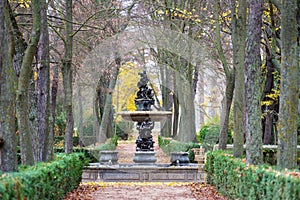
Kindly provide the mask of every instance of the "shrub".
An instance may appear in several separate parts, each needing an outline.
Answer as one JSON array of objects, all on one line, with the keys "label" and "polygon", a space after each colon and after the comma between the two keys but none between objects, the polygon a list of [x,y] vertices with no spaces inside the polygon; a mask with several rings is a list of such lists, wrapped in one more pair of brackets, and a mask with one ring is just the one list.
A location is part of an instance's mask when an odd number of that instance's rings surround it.
[{"label": "shrub", "polygon": [[[64,142],[65,136],[55,136],[54,139],[54,146],[58,147],[62,147],[64,146]],[[72,137],[73,143],[73,147],[79,146],[79,138],[78,136],[74,136]]]},{"label": "shrub", "polygon": [[243,159],[232,158],[234,157],[221,151],[215,151],[207,153],[206,165],[205,163],[204,169],[207,173],[207,182],[216,186],[219,192],[227,196],[231,199],[270,199],[268,200],[277,199],[298,199],[300,195],[300,178],[292,175],[294,172],[282,171],[276,171],[267,165],[253,166],[247,166]]},{"label": "shrub", "polygon": [[189,154],[189,158],[190,162],[193,162],[194,160],[194,152],[191,150],[194,148],[200,148],[200,145],[196,143],[184,143],[174,140],[168,139],[170,138],[165,138],[161,136],[158,136],[158,142],[160,147],[166,154],[170,155],[172,151],[173,152],[188,152]]},{"label": "shrub", "polygon": [[124,140],[127,140],[128,138],[129,133],[131,133],[133,128],[134,123],[133,122],[123,121],[119,121],[121,122],[117,122],[116,127],[116,132],[117,136]]},{"label": "shrub", "polygon": [[219,142],[220,126],[220,125],[213,124],[209,124],[202,127],[199,133],[198,138],[199,142],[202,143],[203,147],[207,150],[212,150],[214,145],[218,143]]},{"label": "shrub", "polygon": [[2,175],[0,179],[0,198],[4,200],[17,199],[28,199],[32,200],[39,199],[63,199],[64,195],[72,190],[81,182],[82,171],[86,161],[83,154],[71,154],[67,155],[63,154],[58,154],[55,161],[47,163],[39,163],[34,166],[24,167],[18,172],[6,174],[5,176]]},{"label": "shrub", "polygon": [[[89,148],[83,147],[84,148],[74,147],[73,149],[73,153],[83,153],[88,161],[89,162],[93,163],[94,162],[98,162],[100,157],[100,152],[106,150],[115,150],[118,143],[118,137],[116,134],[115,136],[109,139],[108,139],[106,143],[100,145],[93,148]],[[55,147],[54,150],[55,153],[62,153],[64,152],[64,148],[62,147]]]},{"label": "shrub", "polygon": [[66,127],[66,113],[67,112],[63,111],[58,114],[57,115],[55,119],[55,134],[62,135],[63,135]]},{"label": "shrub", "polygon": [[161,135],[158,135],[158,143],[159,147],[162,147],[160,148],[164,147],[170,143],[171,139],[162,137]]},{"label": "shrub", "polygon": [[[204,125],[199,132],[198,136],[198,140],[203,146],[206,150],[212,150],[214,145],[218,143],[219,141],[220,130],[220,126],[219,124],[209,123],[211,124]],[[232,131],[229,130],[228,133],[228,138],[227,142],[228,144],[232,144],[233,141],[232,136]]]}]

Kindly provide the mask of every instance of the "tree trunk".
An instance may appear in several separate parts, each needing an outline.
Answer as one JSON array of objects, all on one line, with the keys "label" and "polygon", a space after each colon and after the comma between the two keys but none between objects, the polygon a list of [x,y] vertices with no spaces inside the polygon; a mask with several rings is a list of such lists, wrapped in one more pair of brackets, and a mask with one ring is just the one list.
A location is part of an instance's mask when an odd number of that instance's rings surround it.
[{"label": "tree trunk", "polygon": [[[59,69],[57,65],[54,65],[53,70],[53,76],[51,90],[51,108],[52,118],[52,122],[50,130],[52,130],[49,134],[49,139],[52,138],[53,138],[54,141],[55,130],[54,127],[55,127],[56,113],[56,103],[58,87],[59,77]],[[50,147],[54,144],[50,144],[51,140],[50,140],[48,148],[49,155],[49,159],[50,161],[52,156],[53,158],[53,148]]]},{"label": "tree trunk", "polygon": [[[162,107],[167,111],[171,111],[173,102],[171,92],[171,88],[170,84],[173,82],[171,77],[171,73],[169,71],[166,67],[162,67],[160,68],[161,78],[161,82],[162,100]],[[168,116],[167,119],[161,122],[161,135],[165,137],[169,137],[171,136],[172,124],[172,116]]]},{"label": "tree trunk", "polygon": [[281,19],[281,35],[282,43],[281,66],[280,95],[279,117],[278,130],[278,157],[277,162],[278,168],[282,169],[286,168],[291,169],[296,168],[297,162],[297,137],[298,115],[299,84],[299,66],[298,59],[297,38],[297,24],[296,20],[297,2],[296,0],[282,0]]},{"label": "tree trunk", "polygon": [[274,125],[274,114],[276,111],[276,107],[278,107],[278,103],[272,100],[274,99],[270,99],[267,95],[272,93],[272,91],[274,88],[274,74],[275,70],[273,66],[272,59],[272,55],[269,49],[265,51],[267,52],[266,59],[266,70],[267,70],[266,74],[266,78],[265,85],[263,93],[263,101],[272,101],[274,102],[270,105],[264,105],[263,104],[262,109],[264,113],[264,118],[262,119],[263,137],[263,144],[274,144],[274,141],[271,140],[274,139],[273,123]]},{"label": "tree trunk", "polygon": [[[245,76],[245,70],[244,66],[245,58],[245,52],[246,30],[246,18],[247,12],[246,0],[239,1],[238,10],[237,10],[236,0],[232,0],[232,34],[233,56],[233,67],[235,70],[235,83],[234,106],[234,157],[241,157],[243,154],[243,146],[245,139]],[[238,11],[238,13],[235,12]]]},{"label": "tree trunk", "polygon": [[121,65],[121,59],[120,57],[116,57],[115,59],[115,63],[116,65],[111,68],[112,72],[110,77],[108,90],[106,94],[104,108],[101,119],[101,122],[99,130],[99,139],[98,139],[100,143],[104,143],[106,141],[107,137],[107,132],[109,124],[110,115],[112,108],[112,92],[114,89],[116,84],[117,76],[118,78],[119,69]]},{"label": "tree trunk", "polygon": [[221,149],[226,149],[228,137],[228,130],[229,118],[231,107],[233,96],[234,89],[235,83],[235,79],[234,70],[231,70],[230,75],[226,75],[226,81],[225,96],[223,100],[222,111],[220,123],[220,128],[219,147]]},{"label": "tree trunk", "polygon": [[[47,161],[48,155],[49,134],[50,106],[50,70],[49,43],[49,39],[47,19],[47,5],[46,0],[40,1],[41,11],[40,13],[41,17],[41,33],[39,42],[37,55],[38,57],[38,62],[37,71],[38,75],[37,82],[37,95],[38,125],[38,161]],[[51,144],[54,142],[50,142]]]},{"label": "tree trunk", "polygon": [[38,160],[38,144],[39,146],[38,137],[38,124],[37,117],[38,113],[37,108],[37,99],[36,86],[36,82],[34,78],[34,72],[32,69],[30,77],[30,80],[28,93],[28,97],[29,115],[29,122],[30,130],[32,141],[32,149],[34,158],[34,162],[37,162]]},{"label": "tree trunk", "polygon": [[83,126],[83,108],[82,97],[81,86],[79,82],[77,85],[78,101],[78,130],[79,142],[79,146],[82,147],[84,146],[83,141],[83,135],[84,137],[83,129],[84,131]]},{"label": "tree trunk", "polygon": [[65,140],[65,153],[72,153],[73,149],[73,133],[74,123],[73,112],[72,103],[73,89],[72,85],[73,79],[72,58],[73,37],[72,35],[73,31],[72,16],[72,0],[66,0],[66,17],[65,40],[65,52],[62,69],[63,79],[64,90],[65,100],[64,100],[66,115],[66,119]]},{"label": "tree trunk", "polygon": [[[8,15],[7,5],[8,1],[1,1],[0,4],[0,138],[3,139],[4,144],[0,148],[0,171],[6,172],[17,171],[17,150],[16,152],[17,140],[15,118],[15,89],[14,85],[16,81],[16,76],[14,72],[13,66],[12,59],[11,55],[13,50],[11,45],[9,42],[9,37],[10,31],[8,31],[9,27],[10,20],[5,19]],[[4,13],[7,13],[5,18]]]},{"label": "tree trunk", "polygon": [[[93,120],[93,137],[92,142],[95,146],[96,142],[98,142],[101,140],[98,138],[100,129],[100,122],[99,109],[98,96],[98,92],[96,92],[95,96],[94,94],[93,103],[93,117],[94,115]],[[89,142],[91,142],[90,140]]]},{"label": "tree trunk", "polygon": [[260,48],[262,29],[261,31],[262,21],[263,2],[259,0],[248,0],[249,6],[248,25],[246,47],[245,67],[246,79],[245,92],[246,100],[245,102],[246,108],[246,160],[247,164],[260,164],[262,161],[262,137],[261,114],[261,61]]},{"label": "tree trunk", "polygon": [[[176,139],[182,142],[193,142],[196,140],[195,121],[194,95],[192,86],[188,80],[184,80],[181,76],[182,72],[176,72],[176,96],[178,97],[179,107],[179,116],[178,131],[176,137]],[[188,65],[187,63],[183,62],[181,67],[184,65]]]},{"label": "tree trunk", "polygon": [[229,116],[233,97],[234,87],[235,82],[234,81],[235,73],[234,69],[230,69],[227,62],[222,46],[221,39],[221,33],[219,15],[219,10],[220,10],[219,6],[220,1],[214,1],[214,9],[215,27],[216,27],[215,31],[216,41],[214,41],[214,43],[216,47],[225,73],[226,79],[225,98],[224,96],[223,103],[220,123],[220,127],[219,148],[222,149],[226,149],[227,142],[228,136],[228,130]]},{"label": "tree trunk", "polygon": [[20,134],[20,141],[22,164],[32,165],[34,162],[32,147],[32,137],[30,131],[28,112],[28,91],[33,59],[37,49],[37,45],[39,40],[40,30],[40,14],[39,1],[34,0],[32,1],[33,15],[33,26],[29,45],[26,49],[23,59],[21,67],[20,74],[18,82],[17,99],[17,108],[18,126]]}]

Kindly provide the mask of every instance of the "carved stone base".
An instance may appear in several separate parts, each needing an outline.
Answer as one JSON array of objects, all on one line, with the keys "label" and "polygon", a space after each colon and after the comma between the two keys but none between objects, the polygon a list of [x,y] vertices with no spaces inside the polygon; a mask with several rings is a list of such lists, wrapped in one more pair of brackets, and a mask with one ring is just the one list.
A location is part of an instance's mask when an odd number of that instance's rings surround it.
[{"label": "carved stone base", "polygon": [[135,156],[134,156],[133,160],[136,164],[145,165],[154,165],[157,160],[155,156],[155,152],[151,151],[138,151],[140,152],[135,152]]}]

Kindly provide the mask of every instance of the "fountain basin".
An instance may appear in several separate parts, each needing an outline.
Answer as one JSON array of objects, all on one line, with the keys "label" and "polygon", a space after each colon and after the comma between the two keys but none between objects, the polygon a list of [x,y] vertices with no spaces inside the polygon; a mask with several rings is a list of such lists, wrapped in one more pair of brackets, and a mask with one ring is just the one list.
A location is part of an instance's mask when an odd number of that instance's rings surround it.
[{"label": "fountain basin", "polygon": [[129,121],[142,122],[147,118],[150,118],[152,122],[153,121],[161,121],[166,118],[170,115],[172,115],[172,112],[168,111],[124,111],[122,112],[118,112],[117,114],[121,116],[124,119]]},{"label": "fountain basin", "polygon": [[100,163],[103,164],[117,164],[118,162],[118,152],[116,151],[101,151],[100,154]]},{"label": "fountain basin", "polygon": [[199,171],[198,165],[190,163],[185,166],[171,166],[168,164],[142,165],[132,164],[119,164],[110,166],[106,165],[101,165],[98,163],[91,163],[90,166],[86,166],[83,171],[82,178],[83,182],[97,181],[104,182],[205,182],[205,174],[203,171]]}]

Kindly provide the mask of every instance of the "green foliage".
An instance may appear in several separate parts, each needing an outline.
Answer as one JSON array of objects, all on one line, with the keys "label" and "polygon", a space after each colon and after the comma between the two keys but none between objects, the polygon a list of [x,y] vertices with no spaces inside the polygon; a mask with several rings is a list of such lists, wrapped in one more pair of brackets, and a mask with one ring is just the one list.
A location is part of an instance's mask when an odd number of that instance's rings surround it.
[{"label": "green foliage", "polygon": [[170,138],[165,138],[161,136],[158,136],[158,142],[160,147],[163,151],[169,155],[172,153],[170,152],[188,152],[189,154],[189,159],[192,163],[194,160],[194,152],[191,150],[194,148],[200,148],[200,145],[196,143],[184,143],[174,140],[168,139]]},{"label": "green foliage", "polygon": [[[73,149],[73,153],[79,153],[84,154],[84,158],[88,161],[86,162],[97,162],[99,161],[98,158],[97,158],[93,155],[94,151],[95,150],[92,150],[85,148],[74,147]],[[55,147],[54,149],[54,153],[57,154],[64,153],[64,148],[62,147]],[[97,153],[99,154],[98,150]]]},{"label": "green foliage", "polygon": [[296,144],[300,145],[300,115],[298,118],[298,143]]},{"label": "green foliage", "polygon": [[120,121],[116,123],[116,132],[117,136],[124,140],[127,140],[128,138],[128,134],[132,132],[133,127],[134,123],[132,122],[124,121]]},{"label": "green foliage", "polygon": [[63,199],[66,193],[71,191],[78,186],[81,180],[82,172],[83,168],[86,163],[86,161],[83,154],[60,154],[56,156],[55,161],[48,163],[39,163],[34,166],[27,166],[20,168],[20,171],[18,172],[6,174],[1,176],[0,181],[0,199],[6,200],[17,199],[25,200],[26,199],[34,200],[45,199]]},{"label": "green foliage", "polygon": [[266,165],[254,166],[246,166],[245,160],[237,159],[232,156],[221,151],[208,152],[204,169],[207,173],[207,182],[216,186],[219,192],[227,196],[231,199],[264,199],[269,200],[278,199],[298,199],[300,195],[300,178],[292,176],[293,172],[281,171],[277,171]]},{"label": "green foliage", "polygon": [[[63,148],[64,144],[64,141],[65,137],[63,136],[55,136],[54,139],[54,146],[60,147],[61,145]],[[79,145],[79,137],[75,136],[73,136],[73,147],[75,147]]]},{"label": "green foliage", "polygon": [[66,127],[66,113],[67,112],[63,111],[61,112],[56,116],[55,121],[55,133],[59,135],[63,135]]},{"label": "green foliage", "polygon": [[110,140],[111,140],[110,143],[111,143],[116,147],[118,144],[118,137],[119,139],[118,135],[115,134]]},{"label": "green foliage", "polygon": [[202,143],[203,147],[207,150],[212,150],[214,145],[218,143],[219,139],[220,131],[220,125],[218,124],[211,124],[207,125],[204,125],[201,129],[199,133],[198,138],[199,142]]},{"label": "green foliage", "polygon": [[158,143],[159,147],[164,147],[170,143],[171,139],[162,137],[161,135],[158,135]]},{"label": "green foliage", "polygon": [[[212,122],[208,124],[203,126],[199,132],[198,136],[198,140],[206,150],[212,150],[214,145],[218,143],[219,141],[220,129],[220,125]],[[230,129],[228,132],[228,138],[227,142],[228,144],[232,144],[232,132]]]},{"label": "green foliage", "polygon": [[[115,150],[118,143],[118,137],[116,134],[115,136],[111,138],[105,143],[100,145],[93,148],[89,148],[83,147],[84,148],[74,147],[73,149],[73,153],[80,153],[84,154],[85,158],[91,163],[96,162],[98,162],[100,157],[100,152],[106,150]],[[55,147],[54,150],[55,153],[62,153],[64,152],[64,148],[62,147]]]}]

